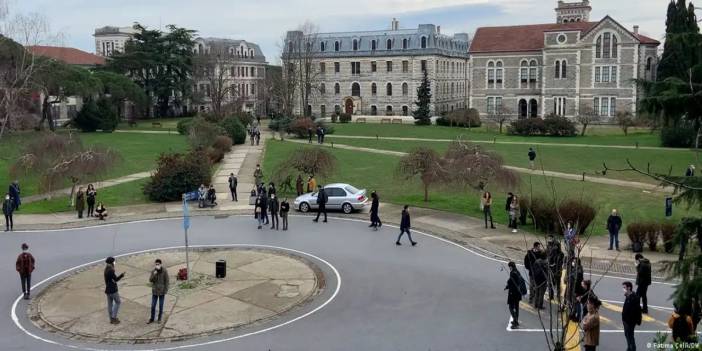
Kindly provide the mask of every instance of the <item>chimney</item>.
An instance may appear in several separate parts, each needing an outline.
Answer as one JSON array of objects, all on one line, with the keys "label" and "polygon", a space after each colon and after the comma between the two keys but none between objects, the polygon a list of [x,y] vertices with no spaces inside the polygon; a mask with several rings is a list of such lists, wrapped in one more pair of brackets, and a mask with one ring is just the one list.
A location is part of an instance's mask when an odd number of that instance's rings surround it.
[{"label": "chimney", "polygon": [[437,26],[437,34],[441,34],[441,30],[440,32],[441,29],[441,26]]},{"label": "chimney", "polygon": [[639,25],[635,25],[634,24],[633,29],[634,34],[639,34]]},{"label": "chimney", "polygon": [[395,18],[393,18],[391,24],[391,30],[395,31],[399,29],[399,21]]}]

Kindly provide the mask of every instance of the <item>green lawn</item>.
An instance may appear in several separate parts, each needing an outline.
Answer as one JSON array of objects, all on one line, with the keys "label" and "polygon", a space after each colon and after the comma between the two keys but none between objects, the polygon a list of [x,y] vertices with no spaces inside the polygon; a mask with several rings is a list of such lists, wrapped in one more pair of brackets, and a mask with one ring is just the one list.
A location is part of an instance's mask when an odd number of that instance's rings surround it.
[{"label": "green lawn", "polygon": [[[369,191],[377,190],[382,200],[398,204],[409,204],[413,206],[426,207],[480,217],[479,202],[479,193],[469,190],[443,189],[431,189],[429,202],[423,202],[422,188],[418,181],[404,182],[395,178],[395,168],[399,158],[395,156],[383,155],[338,149],[329,149],[338,159],[338,170],[328,179],[320,179],[321,182],[346,182]],[[551,184],[555,187],[558,199],[569,198],[581,198],[592,203],[598,210],[596,221],[598,235],[604,233],[603,226],[609,211],[613,208],[619,209],[626,223],[639,220],[663,220],[664,195],[625,188],[583,182],[546,178],[539,176],[523,176],[520,188],[515,192],[524,195],[533,194],[551,198]],[[301,147],[310,147],[288,142],[268,141],[264,161],[264,173],[269,173],[294,150]],[[507,189],[492,188],[496,200],[495,217],[499,223],[506,224],[507,218],[506,213],[500,210]],[[683,208],[675,206],[673,218],[678,219],[690,212]]]},{"label": "green lawn", "polygon": [[[170,131],[177,134],[177,123],[184,119],[189,119],[192,117],[179,117],[177,118],[167,118],[153,119],[137,120],[135,126],[129,126],[127,122],[122,122],[118,125],[117,129],[126,130],[138,130],[161,131]],[[162,125],[160,127],[156,127],[152,124],[159,123]]]},{"label": "green lawn", "polygon": [[[150,179],[147,178],[121,184],[114,186],[101,189],[98,189],[97,202],[102,201],[109,213],[110,208],[117,206],[140,204],[149,202],[142,191],[142,186]],[[73,211],[73,208],[69,207],[69,200],[68,196],[61,196],[48,200],[44,200],[31,203],[21,206],[20,214],[43,214],[52,213]]]},{"label": "green lawn", "polygon": [[[626,162],[628,158],[635,166],[645,169],[651,164],[651,171],[667,174],[672,167],[673,174],[683,175],[688,165],[697,163],[695,152],[687,150],[643,149],[623,149],[588,147],[566,147],[558,145],[534,145],[537,152],[537,160],[545,170],[576,174],[580,174],[584,172],[589,175],[602,177],[603,161],[611,168],[627,168]],[[336,143],[354,146],[396,151],[408,152],[414,148],[422,146],[432,148],[442,153],[447,149],[449,142],[433,141],[432,142],[364,139],[334,138],[331,134],[327,139]],[[529,145],[497,144],[477,143],[481,146],[489,150],[495,151],[503,157],[507,165],[528,168],[529,164],[527,154]],[[606,176],[611,178],[644,182],[655,183],[651,178],[632,172],[608,172]]]},{"label": "green lawn", "polygon": [[405,137],[435,139],[454,139],[459,136],[475,140],[491,140],[495,138],[499,141],[551,143],[566,143],[604,145],[617,145],[634,146],[638,142],[640,146],[661,146],[658,133],[652,133],[647,129],[630,129],[628,137],[624,135],[621,129],[611,126],[601,126],[589,127],[585,136],[561,138],[553,137],[526,137],[506,135],[506,126],[503,134],[499,134],[497,128],[491,128],[485,127],[469,129],[463,128],[436,126],[423,126],[388,124],[377,124],[353,123],[345,124],[337,123],[333,125],[336,135],[378,136],[383,137]]},{"label": "green lawn", "polygon": [[[101,178],[109,179],[154,169],[156,164],[156,159],[162,152],[178,152],[187,150],[188,147],[186,137],[178,135],[127,133],[77,133],[85,145],[100,145],[116,149],[121,155],[124,160]],[[23,147],[34,138],[39,137],[37,132],[24,132],[11,135],[5,135],[0,143],[0,185],[4,191],[10,182],[9,167],[21,153]],[[23,196],[31,195],[38,193],[38,177],[27,176],[19,178]]]}]

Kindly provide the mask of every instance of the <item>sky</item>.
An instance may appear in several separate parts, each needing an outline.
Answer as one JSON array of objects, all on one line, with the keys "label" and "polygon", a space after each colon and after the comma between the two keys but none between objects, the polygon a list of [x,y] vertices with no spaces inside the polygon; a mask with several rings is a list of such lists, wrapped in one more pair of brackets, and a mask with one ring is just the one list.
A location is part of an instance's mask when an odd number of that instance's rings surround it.
[{"label": "sky", "polygon": [[[95,0],[9,0],[10,13],[39,13],[46,17],[52,32],[61,34],[61,44],[94,53],[95,48],[93,34],[95,29],[104,26],[129,26],[136,22],[151,28],[164,28],[169,24],[196,30],[200,36],[242,39],[259,44],[270,63],[278,63],[281,39],[287,30],[293,30],[306,22],[311,22],[324,32],[389,29],[392,18],[398,18],[401,28],[416,28],[418,24],[431,23],[440,26],[443,34],[462,32],[473,34],[479,26],[490,26],[547,23],[555,22],[556,0],[355,0],[349,1],[329,0]],[[591,20],[597,20],[609,15],[630,30],[635,25],[639,25],[642,34],[658,39],[664,34],[667,0],[591,0],[592,11]]]}]

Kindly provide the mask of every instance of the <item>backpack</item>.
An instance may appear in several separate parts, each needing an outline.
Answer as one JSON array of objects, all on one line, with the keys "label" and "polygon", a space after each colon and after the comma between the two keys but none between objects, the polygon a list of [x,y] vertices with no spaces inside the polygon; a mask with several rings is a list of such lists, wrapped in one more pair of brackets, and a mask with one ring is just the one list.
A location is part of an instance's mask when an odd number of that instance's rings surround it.
[{"label": "backpack", "polygon": [[519,275],[518,273],[518,279],[517,284],[519,291],[522,296],[524,296],[528,294],[527,287],[525,280],[520,273]]},{"label": "backpack", "polygon": [[188,279],[188,273],[187,268],[180,268],[177,275],[177,280],[179,280],[183,281]]}]

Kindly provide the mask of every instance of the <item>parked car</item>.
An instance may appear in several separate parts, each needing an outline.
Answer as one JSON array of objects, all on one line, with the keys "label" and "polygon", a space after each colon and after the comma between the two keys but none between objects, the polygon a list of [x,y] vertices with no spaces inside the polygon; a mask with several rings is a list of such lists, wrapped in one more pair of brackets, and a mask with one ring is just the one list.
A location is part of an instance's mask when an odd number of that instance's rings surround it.
[{"label": "parked car", "polygon": [[[369,204],[365,189],[360,190],[348,184],[337,183],[335,184],[329,184],[324,187],[328,200],[326,207],[329,210],[340,210],[347,214],[360,210]],[[305,213],[318,208],[317,201],[317,192],[312,192],[297,197],[293,203],[293,207],[298,210]]]}]

